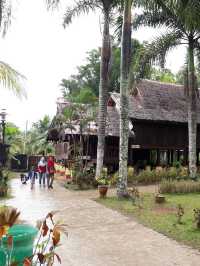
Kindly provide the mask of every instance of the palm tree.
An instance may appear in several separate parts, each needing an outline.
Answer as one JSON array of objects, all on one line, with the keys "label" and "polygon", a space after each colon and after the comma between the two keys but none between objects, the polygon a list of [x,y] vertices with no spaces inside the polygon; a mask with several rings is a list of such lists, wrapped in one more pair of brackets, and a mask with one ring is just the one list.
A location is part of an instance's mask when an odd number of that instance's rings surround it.
[{"label": "palm tree", "polygon": [[[103,14],[103,34],[102,38],[101,59],[100,74],[99,95],[99,103],[98,126],[98,137],[97,158],[96,177],[100,176],[102,170],[104,157],[105,135],[106,124],[107,108],[107,102],[109,82],[109,75],[111,52],[110,29],[110,20],[111,10],[119,4],[120,0],[80,0],[76,2],[75,7],[68,7],[64,16],[64,26],[65,26],[71,23],[74,16],[80,15],[82,13],[88,13],[89,11],[93,11],[97,9],[101,10]],[[48,7],[52,7],[57,5],[61,0],[46,0]]]},{"label": "palm tree", "polygon": [[128,104],[129,81],[131,61],[131,14],[132,0],[125,0],[124,4],[123,23],[122,27],[121,50],[121,54],[120,77],[120,133],[120,140],[119,163],[119,180],[117,189],[117,193],[118,197],[124,197],[127,193],[127,174],[128,152],[129,126],[128,111],[129,111]]},{"label": "palm tree", "polygon": [[199,39],[200,41],[200,19],[199,15],[200,11],[200,2],[193,0],[179,0],[181,1],[170,0],[166,1],[162,0],[145,0],[140,2],[145,8],[143,14],[137,16],[135,23],[135,27],[138,27],[142,25],[156,27],[163,26],[167,28],[167,32],[156,38],[148,47],[148,51],[144,60],[154,60],[159,59],[163,63],[167,53],[172,49],[180,45],[186,45],[187,47],[188,83],[186,84],[188,91],[188,118],[189,152],[189,170],[191,178],[196,176],[196,139],[197,129],[196,104],[198,92],[197,91],[195,72],[195,62],[194,64],[195,53],[199,50],[200,46]]}]

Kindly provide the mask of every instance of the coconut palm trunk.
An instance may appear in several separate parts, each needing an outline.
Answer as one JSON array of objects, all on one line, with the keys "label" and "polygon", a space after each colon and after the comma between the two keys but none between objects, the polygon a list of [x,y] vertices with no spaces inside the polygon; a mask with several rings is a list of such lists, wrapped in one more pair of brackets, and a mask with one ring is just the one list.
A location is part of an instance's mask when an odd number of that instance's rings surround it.
[{"label": "coconut palm trunk", "polygon": [[197,92],[195,77],[194,55],[194,41],[192,37],[189,41],[188,56],[188,66],[189,74],[188,78],[189,82],[189,87],[188,108],[188,124],[189,144],[189,170],[190,176],[191,178],[195,178],[197,169],[196,164],[197,159],[196,158],[197,154],[196,149],[197,129],[197,110],[196,106]]},{"label": "coconut palm trunk", "polygon": [[102,41],[101,58],[100,76],[99,97],[99,104],[98,125],[98,136],[97,157],[96,178],[100,176],[103,166],[104,157],[105,137],[106,126],[107,106],[108,89],[109,83],[109,69],[111,53],[110,37],[109,28],[109,7],[105,8],[104,6],[104,22],[103,37]]},{"label": "coconut palm trunk", "polygon": [[120,138],[119,161],[119,179],[118,183],[117,192],[118,197],[124,197],[127,193],[127,175],[128,153],[129,126],[128,111],[129,111],[128,102],[129,74],[130,70],[131,56],[131,12],[132,0],[126,0],[124,4],[123,24],[122,29],[122,34],[121,55],[120,78],[120,134]]}]

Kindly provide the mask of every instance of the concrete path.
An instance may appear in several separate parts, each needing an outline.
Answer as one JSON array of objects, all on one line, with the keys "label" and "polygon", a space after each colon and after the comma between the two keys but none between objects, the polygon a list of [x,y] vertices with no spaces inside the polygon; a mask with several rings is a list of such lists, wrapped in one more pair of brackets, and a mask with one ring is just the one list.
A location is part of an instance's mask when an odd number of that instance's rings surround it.
[{"label": "concrete path", "polygon": [[16,207],[20,209],[22,213],[22,219],[28,220],[32,223],[46,215],[49,211],[56,210],[62,210],[58,217],[68,224],[68,229],[69,235],[68,239],[63,239],[63,244],[58,252],[61,256],[63,266],[173,266],[200,266],[200,252],[179,244],[156,232],[141,225],[129,218],[122,215],[115,211],[108,209],[92,200],[91,197],[98,196],[98,194],[93,192],[85,193],[68,191],[56,183],[54,190],[49,191],[38,186],[31,192],[29,185],[21,185],[19,180],[12,180],[12,187],[14,198],[5,201],[5,203]]}]

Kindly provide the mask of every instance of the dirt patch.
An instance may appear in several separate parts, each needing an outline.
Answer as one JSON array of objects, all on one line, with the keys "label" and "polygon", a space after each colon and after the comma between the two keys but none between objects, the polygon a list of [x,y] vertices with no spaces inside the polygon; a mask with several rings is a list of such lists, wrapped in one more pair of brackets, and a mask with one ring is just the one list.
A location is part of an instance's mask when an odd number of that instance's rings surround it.
[{"label": "dirt patch", "polygon": [[176,213],[177,211],[177,209],[172,207],[156,207],[152,210],[156,213],[159,214],[165,214]]}]

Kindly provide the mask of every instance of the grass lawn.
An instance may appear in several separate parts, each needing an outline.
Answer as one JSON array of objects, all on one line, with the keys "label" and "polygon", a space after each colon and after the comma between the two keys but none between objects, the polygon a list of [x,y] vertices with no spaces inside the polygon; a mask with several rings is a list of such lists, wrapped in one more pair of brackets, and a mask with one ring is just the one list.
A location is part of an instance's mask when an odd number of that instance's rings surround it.
[{"label": "grass lawn", "polygon": [[[166,203],[162,204],[156,204],[154,201],[154,194],[146,193],[141,195],[140,203],[133,204],[130,200],[119,200],[115,197],[108,198],[104,199],[99,199],[96,201],[102,204],[109,208],[117,210],[124,214],[134,218],[144,225],[153,229],[178,241],[196,248],[200,249],[200,229],[196,229],[196,225],[194,222],[194,215],[193,208],[200,208],[200,194],[169,195],[166,195]],[[184,209],[184,215],[182,219],[182,224],[177,224],[177,207],[178,203],[182,205]]]}]

